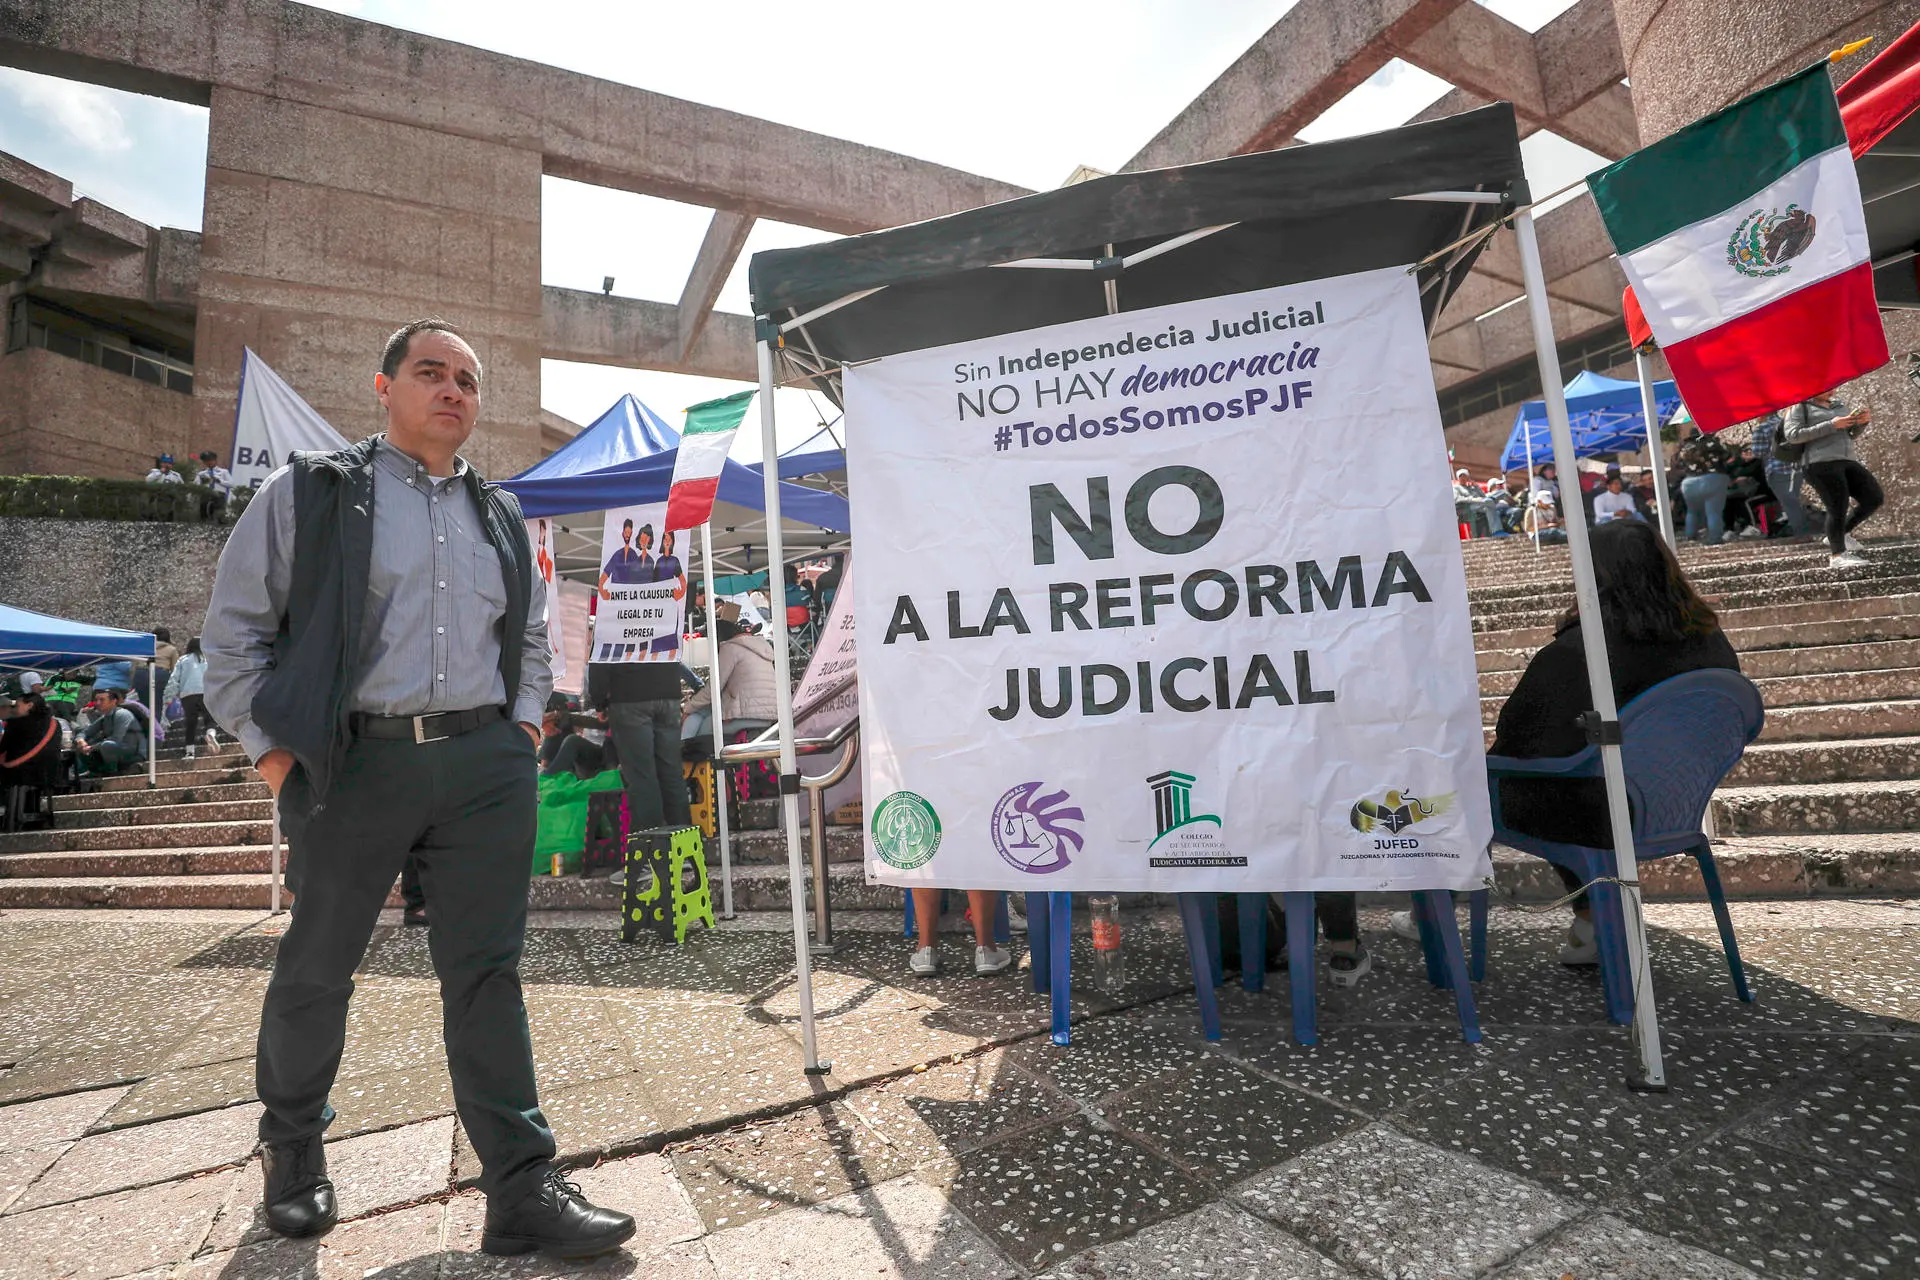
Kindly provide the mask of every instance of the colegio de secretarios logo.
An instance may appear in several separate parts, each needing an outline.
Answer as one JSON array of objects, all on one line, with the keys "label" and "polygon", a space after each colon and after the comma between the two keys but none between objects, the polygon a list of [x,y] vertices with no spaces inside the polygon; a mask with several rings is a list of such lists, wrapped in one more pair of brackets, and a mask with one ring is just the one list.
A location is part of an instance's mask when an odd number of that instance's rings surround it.
[{"label": "colegio de secretarios logo", "polygon": [[1006,862],[1023,872],[1046,874],[1065,868],[1084,845],[1080,827],[1085,815],[1065,790],[1043,791],[1044,783],[1033,781],[1015,785],[1001,796],[992,813],[992,837],[995,848]]},{"label": "colegio de secretarios logo", "polygon": [[1226,846],[1219,815],[1192,812],[1192,794],[1196,781],[1195,776],[1170,769],[1146,779],[1154,801],[1156,837],[1148,846],[1150,868],[1246,867],[1247,857],[1232,854]]},{"label": "colegio de secretarios logo", "polygon": [[887,796],[874,808],[870,827],[875,849],[882,861],[898,870],[913,870],[925,865],[936,853],[942,838],[942,827],[937,812],[926,799],[914,792],[901,790]]}]

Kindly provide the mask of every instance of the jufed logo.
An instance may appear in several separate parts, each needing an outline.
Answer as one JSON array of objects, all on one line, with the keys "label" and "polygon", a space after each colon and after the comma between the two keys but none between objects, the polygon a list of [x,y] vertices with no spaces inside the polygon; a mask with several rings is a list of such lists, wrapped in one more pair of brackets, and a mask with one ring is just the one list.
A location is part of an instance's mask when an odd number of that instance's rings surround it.
[{"label": "jufed logo", "polygon": [[1350,812],[1350,823],[1357,832],[1371,833],[1378,829],[1392,835],[1435,817],[1443,815],[1453,808],[1456,793],[1447,793],[1423,799],[1406,790],[1388,790],[1380,800],[1363,798],[1354,804]]},{"label": "jufed logo", "polygon": [[1146,779],[1154,800],[1156,835],[1148,847],[1150,868],[1245,867],[1248,859],[1230,853],[1224,841],[1221,818],[1214,814],[1192,812],[1192,792],[1196,779],[1194,775],[1168,770]]}]

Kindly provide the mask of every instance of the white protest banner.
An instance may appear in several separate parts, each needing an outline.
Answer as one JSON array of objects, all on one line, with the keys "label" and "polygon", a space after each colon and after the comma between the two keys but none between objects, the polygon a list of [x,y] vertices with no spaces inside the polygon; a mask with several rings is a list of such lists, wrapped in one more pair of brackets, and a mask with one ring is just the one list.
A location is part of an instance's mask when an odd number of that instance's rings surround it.
[{"label": "white protest banner", "polygon": [[591,662],[678,661],[682,632],[682,616],[687,590],[687,574],[676,551],[676,533],[660,531],[666,504],[661,503],[610,510],[606,513],[601,554],[602,568],[595,585],[600,601],[596,611]]},{"label": "white protest banner", "polygon": [[249,349],[244,347],[230,468],[235,488],[257,487],[272,472],[288,462],[291,453],[298,450],[329,451],[347,447],[350,442],[317,413],[278,374]]},{"label": "white protest banner", "polygon": [[1477,674],[1444,445],[1414,276],[1395,268],[1094,319],[883,359],[845,370],[850,493],[863,562],[856,594],[869,877],[887,884],[1012,890],[1235,891],[1477,888],[1489,873],[1490,822]]},{"label": "white protest banner", "polygon": [[[851,555],[847,556],[825,624],[800,682],[794,691],[793,706],[804,708],[856,672],[857,654],[854,626]],[[809,716],[795,724],[800,737],[825,736],[858,713],[858,688],[855,684],[819,705]],[[856,771],[826,791],[825,803],[829,812],[862,796],[860,774]]]},{"label": "white protest banner", "polygon": [[553,522],[546,517],[526,521],[530,545],[533,549],[534,566],[543,594],[544,610],[552,675],[557,680],[565,677],[566,671],[562,621],[555,564]]}]

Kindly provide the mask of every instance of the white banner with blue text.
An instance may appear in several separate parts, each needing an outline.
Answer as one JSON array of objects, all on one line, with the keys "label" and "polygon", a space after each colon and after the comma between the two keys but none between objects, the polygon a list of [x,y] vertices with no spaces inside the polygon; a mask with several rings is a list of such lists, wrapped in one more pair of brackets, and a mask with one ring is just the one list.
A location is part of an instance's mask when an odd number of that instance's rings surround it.
[{"label": "white banner with blue text", "polygon": [[1395,268],[1086,320],[882,359],[845,370],[849,488],[861,569],[855,585],[868,877],[887,884],[1018,890],[1215,891],[1477,889],[1488,875],[1490,829],[1478,680],[1447,458],[1414,276]]}]

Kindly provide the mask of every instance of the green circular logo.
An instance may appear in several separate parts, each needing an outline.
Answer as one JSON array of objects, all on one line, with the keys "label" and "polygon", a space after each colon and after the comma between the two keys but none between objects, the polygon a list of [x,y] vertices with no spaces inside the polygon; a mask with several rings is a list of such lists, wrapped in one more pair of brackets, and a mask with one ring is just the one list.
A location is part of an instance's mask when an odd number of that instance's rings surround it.
[{"label": "green circular logo", "polygon": [[871,832],[879,857],[890,866],[902,870],[916,869],[928,863],[937,851],[942,838],[942,828],[938,815],[930,803],[918,794],[903,790],[888,795],[875,807],[871,821]]}]

